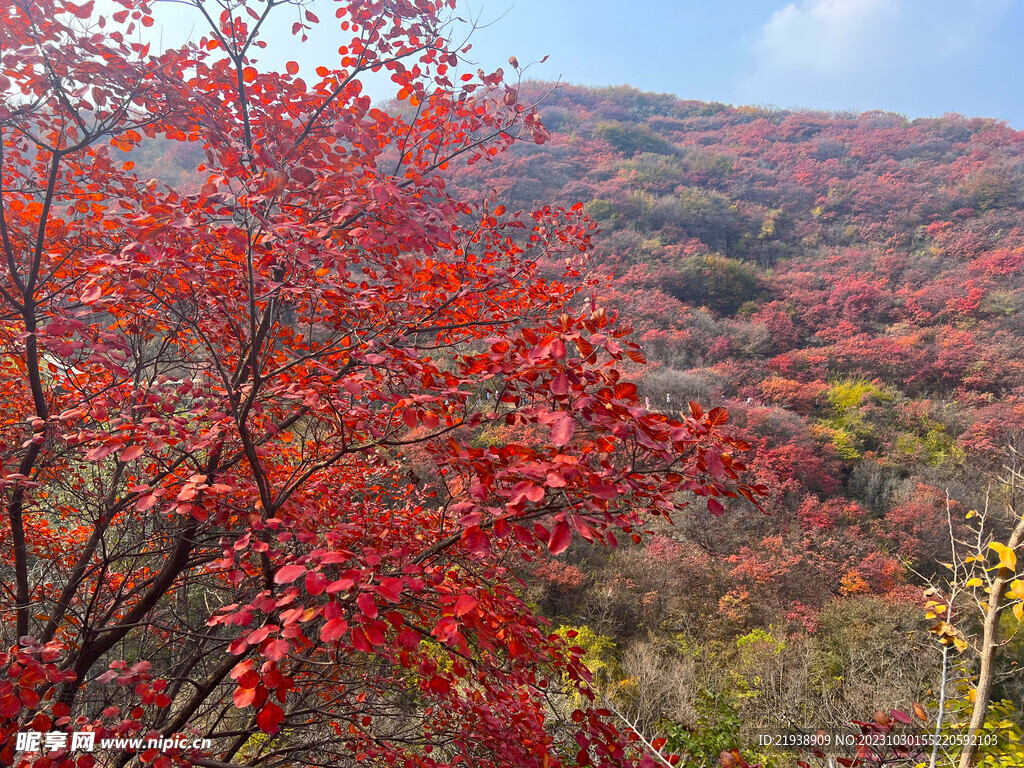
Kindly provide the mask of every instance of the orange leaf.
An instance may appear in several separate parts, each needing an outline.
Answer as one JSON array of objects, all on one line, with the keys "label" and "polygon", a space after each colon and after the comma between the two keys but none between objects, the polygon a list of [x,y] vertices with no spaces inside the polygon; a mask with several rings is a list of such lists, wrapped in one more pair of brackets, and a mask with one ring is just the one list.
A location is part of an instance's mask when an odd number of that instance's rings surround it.
[{"label": "orange leaf", "polygon": [[237,688],[233,695],[233,701],[236,707],[240,709],[247,707],[255,700],[255,689],[251,688]]}]

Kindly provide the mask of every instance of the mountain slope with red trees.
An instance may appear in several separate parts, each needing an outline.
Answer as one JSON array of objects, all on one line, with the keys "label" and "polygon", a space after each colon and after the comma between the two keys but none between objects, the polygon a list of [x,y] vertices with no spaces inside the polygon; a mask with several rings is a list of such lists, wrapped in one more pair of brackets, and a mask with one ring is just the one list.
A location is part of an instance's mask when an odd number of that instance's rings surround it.
[{"label": "mountain slope with red trees", "polygon": [[[561,86],[543,100],[542,115],[553,137],[543,146],[522,146],[459,173],[460,184],[514,206],[582,200],[600,228],[595,269],[612,275],[597,298],[614,306],[637,329],[650,363],[636,372],[651,408],[674,410],[689,400],[730,409],[741,437],[754,444],[753,471],[772,491],[764,517],[736,507],[727,511],[725,525],[704,536],[698,521],[684,521],[691,549],[714,593],[691,607],[691,622],[710,609],[733,632],[773,623],[816,629],[821,611],[838,598],[868,593],[903,602],[921,594],[909,569],[931,574],[948,555],[947,490],[956,516],[981,502],[990,471],[1024,430],[1024,357],[1020,344],[1024,315],[1024,135],[992,120],[947,117],[915,120],[877,111],[858,115],[786,112],[686,101],[622,87],[599,89]],[[616,631],[638,625],[622,618]]]}]

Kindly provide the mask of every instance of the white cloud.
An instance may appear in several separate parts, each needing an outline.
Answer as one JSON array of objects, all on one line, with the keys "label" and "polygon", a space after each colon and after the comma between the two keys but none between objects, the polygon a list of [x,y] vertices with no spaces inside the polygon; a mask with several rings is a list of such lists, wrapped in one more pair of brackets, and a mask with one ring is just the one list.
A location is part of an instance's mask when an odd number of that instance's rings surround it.
[{"label": "white cloud", "polygon": [[736,80],[736,100],[760,103],[771,102],[785,106],[811,104],[833,108],[873,108],[896,102],[912,102],[925,92],[939,88],[950,73],[970,71],[985,54],[991,38],[1016,0],[791,0],[772,14],[751,38],[750,65]]},{"label": "white cloud", "polygon": [[895,0],[806,0],[802,2],[792,2],[775,12],[761,29],[755,44],[756,67],[761,75],[783,75],[797,71],[814,72],[830,76],[842,74],[868,61],[877,44],[897,20],[898,10]]}]

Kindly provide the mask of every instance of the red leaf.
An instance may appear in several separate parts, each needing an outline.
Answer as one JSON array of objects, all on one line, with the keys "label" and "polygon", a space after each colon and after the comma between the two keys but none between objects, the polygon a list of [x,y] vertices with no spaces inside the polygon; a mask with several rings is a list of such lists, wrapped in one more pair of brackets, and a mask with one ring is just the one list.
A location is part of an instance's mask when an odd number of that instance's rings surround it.
[{"label": "red leaf", "polygon": [[326,591],[329,594],[333,594],[342,591],[348,591],[354,585],[355,580],[349,577],[345,577],[332,582],[327,586]]},{"label": "red leaf", "polygon": [[314,571],[306,572],[305,581],[305,590],[311,595],[319,595],[326,589],[327,579],[323,573]]},{"label": "red leaf", "polygon": [[556,523],[551,531],[547,545],[550,552],[555,555],[559,554],[568,549],[572,539],[571,530],[567,522],[563,520]]},{"label": "red leaf", "polygon": [[269,642],[262,650],[263,655],[268,659],[272,661],[278,661],[282,659],[286,656],[289,649],[289,645],[287,641],[283,639],[278,639]]},{"label": "red leaf", "polygon": [[630,382],[621,382],[623,383],[616,384],[613,391],[616,399],[629,401],[633,401],[637,396],[637,386]]},{"label": "red leaf", "polygon": [[729,418],[728,412],[724,409],[720,407],[715,407],[707,415],[708,422],[715,426],[723,424],[727,422]]},{"label": "red leaf", "polygon": [[595,498],[599,498],[607,500],[614,500],[619,496],[619,492],[615,484],[607,482],[592,479],[590,485],[590,492]]},{"label": "red leaf", "polygon": [[372,650],[372,646],[366,633],[362,627],[355,627],[352,632],[351,637],[352,646],[358,651],[365,653],[367,653]]},{"label": "red leaf", "polygon": [[455,612],[457,616],[461,617],[473,610],[477,606],[478,602],[476,598],[470,595],[461,595],[458,599],[455,605]]},{"label": "red leaf", "polygon": [[348,631],[348,623],[343,619],[331,619],[325,623],[320,632],[320,639],[325,642],[333,642],[341,638]]},{"label": "red leaf", "polygon": [[399,601],[403,587],[403,583],[401,579],[392,577],[388,577],[382,579],[380,584],[376,588],[377,593],[393,604]]},{"label": "red leaf", "polygon": [[100,286],[94,283],[93,283],[86,286],[86,288],[80,297],[82,302],[86,304],[90,304],[98,300],[102,295],[102,290]]},{"label": "red leaf", "polygon": [[550,384],[550,388],[553,394],[557,396],[563,396],[567,394],[569,387],[568,380],[564,372],[559,372],[552,380]]},{"label": "red leaf", "polygon": [[445,678],[438,676],[433,676],[428,684],[429,689],[436,694],[443,695],[448,693],[451,688],[450,682]]},{"label": "red leaf", "polygon": [[140,445],[132,445],[122,451],[119,457],[120,461],[127,462],[135,459],[142,455],[145,449]]},{"label": "red leaf", "polygon": [[715,498],[708,498],[707,503],[708,510],[712,515],[719,516],[723,514],[725,510],[724,506]]},{"label": "red leaf", "polygon": [[86,453],[84,458],[88,461],[101,461],[113,452],[121,447],[121,443],[97,446]]},{"label": "red leaf", "polygon": [[257,716],[257,724],[262,731],[269,734],[277,733],[284,715],[283,709],[273,702],[267,702]]},{"label": "red leaf", "polygon": [[294,581],[307,571],[303,565],[292,564],[281,567],[275,575],[274,581],[278,584],[286,584]]},{"label": "red leaf", "polygon": [[552,488],[559,488],[566,487],[567,483],[565,477],[558,470],[548,470],[545,485]]},{"label": "red leaf", "polygon": [[378,609],[375,601],[369,593],[364,592],[359,595],[357,599],[357,604],[361,612],[370,619],[375,619],[378,615]]},{"label": "red leaf", "polygon": [[464,544],[471,553],[482,555],[486,555],[489,551],[489,547],[490,543],[487,534],[481,529],[479,525],[472,525],[465,530],[462,536]]},{"label": "red leaf", "polygon": [[571,416],[566,413],[562,413],[552,424],[550,430],[550,439],[553,445],[557,447],[565,446],[571,439],[575,430],[575,423]]},{"label": "red leaf", "polygon": [[90,1],[80,6],[76,6],[68,2],[68,7],[78,19],[88,19],[93,12],[95,3],[94,0],[88,0]]},{"label": "red leaf", "polygon": [[269,636],[272,626],[270,625],[265,625],[248,634],[246,640],[247,644],[257,645]]},{"label": "red leaf", "polygon": [[726,470],[721,455],[716,452],[710,451],[705,454],[705,463],[710,473],[717,479],[721,480],[725,476]]}]

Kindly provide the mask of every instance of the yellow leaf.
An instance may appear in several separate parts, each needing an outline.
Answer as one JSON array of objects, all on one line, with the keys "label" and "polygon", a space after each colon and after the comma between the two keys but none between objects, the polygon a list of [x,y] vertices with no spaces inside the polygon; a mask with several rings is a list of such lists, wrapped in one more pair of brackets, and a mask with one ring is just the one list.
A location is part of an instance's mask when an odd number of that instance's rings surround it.
[{"label": "yellow leaf", "polygon": [[1024,621],[1024,604],[1020,603],[1017,603],[1013,605],[1012,611],[1015,618],[1019,621]]},{"label": "yellow leaf", "polygon": [[929,630],[937,636],[940,643],[947,646],[952,644],[959,651],[965,650],[968,646],[966,641],[961,632],[946,621],[941,620]]},{"label": "yellow leaf", "polygon": [[1016,554],[1014,550],[999,542],[991,542],[989,548],[997,553],[999,557],[999,567],[1015,571],[1017,559]]},{"label": "yellow leaf", "polygon": [[975,577],[967,581],[965,586],[969,588],[974,587],[981,586],[983,582],[980,578]]},{"label": "yellow leaf", "polygon": [[940,621],[930,629],[931,632],[941,637],[947,635],[952,631],[952,627],[945,621]]},{"label": "yellow leaf", "polygon": [[1011,598],[1024,600],[1024,581],[1019,580],[1015,580],[1011,582],[1009,590],[1009,595]]},{"label": "yellow leaf", "polygon": [[969,510],[966,515],[966,519],[970,519],[978,514],[976,510]]}]

